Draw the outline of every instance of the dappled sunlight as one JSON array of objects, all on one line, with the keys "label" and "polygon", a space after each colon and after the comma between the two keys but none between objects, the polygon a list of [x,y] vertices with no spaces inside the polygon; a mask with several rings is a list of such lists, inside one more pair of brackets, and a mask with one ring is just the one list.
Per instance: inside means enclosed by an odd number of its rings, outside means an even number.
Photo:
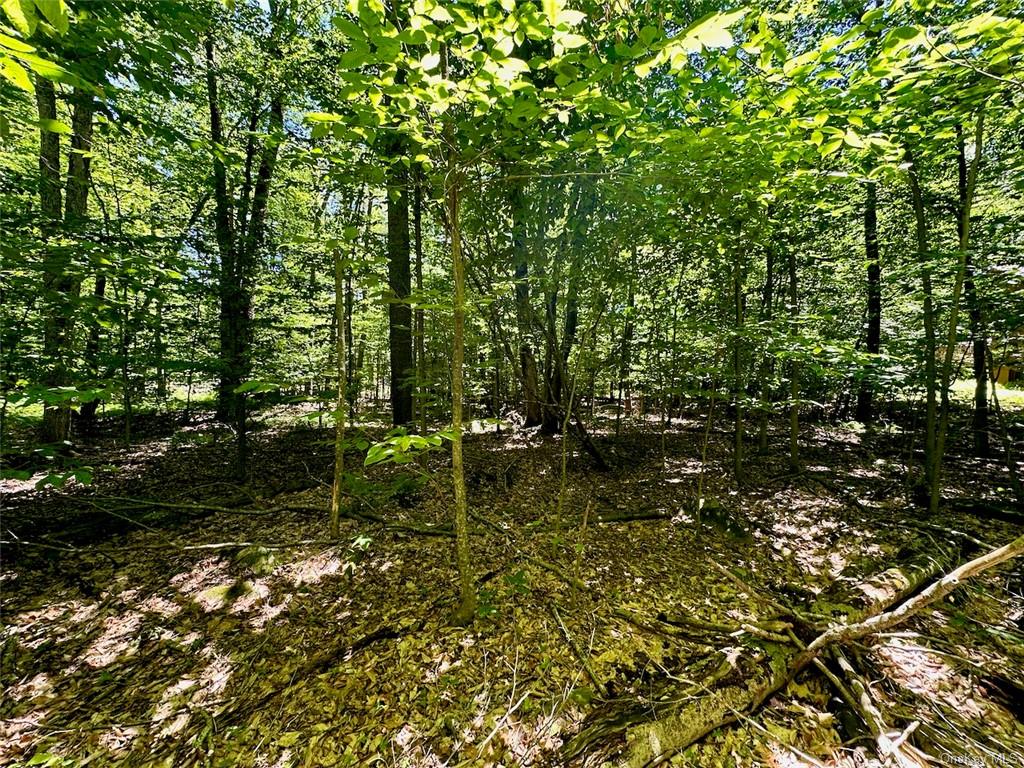
[{"label": "dappled sunlight", "polygon": [[195,710],[210,707],[226,688],[235,666],[230,656],[219,652],[212,646],[206,646],[200,652],[200,656],[207,659],[207,663],[198,674],[182,678],[164,690],[150,720],[161,737],[169,737],[179,732],[186,727]]},{"label": "dappled sunlight", "polygon": [[191,569],[180,573],[171,578],[169,583],[179,591],[184,597],[195,598],[205,590],[209,589],[211,583],[222,583],[229,582],[231,578],[228,569],[226,561],[218,557],[209,557],[194,564]]},{"label": "dappled sunlight", "polygon": [[30,700],[39,697],[45,696],[53,691],[53,683],[50,675],[43,673],[39,673],[21,683],[13,685],[5,689],[4,694],[14,701]]},{"label": "dappled sunlight", "polygon": [[685,458],[683,459],[666,459],[665,464],[666,469],[665,476],[665,482],[675,484],[690,481],[691,478],[695,478],[700,475],[705,465],[699,459]]},{"label": "dappled sunlight", "polygon": [[142,622],[142,614],[136,611],[130,611],[105,618],[102,623],[102,633],[91,645],[84,654],[83,659],[88,666],[95,668],[101,668],[109,665],[123,656],[132,654],[138,647],[138,631]]},{"label": "dappled sunlight", "polygon": [[22,612],[9,619],[9,623],[4,630],[4,636],[14,636],[23,647],[34,650],[49,641],[58,642],[64,639],[80,625],[86,623],[97,615],[99,608],[98,603],[89,603],[79,600],[53,602],[44,608]]},{"label": "dappled sunlight", "polygon": [[956,671],[943,656],[911,644],[898,637],[891,637],[877,644],[873,649],[886,676],[903,687],[921,696],[944,703],[965,719],[980,719],[986,716],[985,707],[978,699],[969,677]]},{"label": "dappled sunlight", "polygon": [[294,562],[284,564],[276,568],[273,573],[274,577],[289,581],[292,585],[296,587],[308,584],[316,584],[326,577],[336,575],[343,570],[343,562],[335,549],[329,549]]},{"label": "dappled sunlight", "polygon": [[121,726],[115,725],[110,730],[105,732],[100,735],[98,740],[99,746],[108,751],[114,753],[125,752],[129,750],[142,732],[140,728],[136,726]]},{"label": "dappled sunlight", "polygon": [[22,755],[35,744],[40,726],[49,714],[48,709],[34,709],[24,714],[8,719],[0,719],[0,761],[12,760]]}]

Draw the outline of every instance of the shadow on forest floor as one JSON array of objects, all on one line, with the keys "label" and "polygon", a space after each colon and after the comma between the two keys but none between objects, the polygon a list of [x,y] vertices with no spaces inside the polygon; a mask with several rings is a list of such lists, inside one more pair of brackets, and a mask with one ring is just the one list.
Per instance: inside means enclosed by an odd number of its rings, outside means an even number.
[{"label": "shadow on forest floor", "polygon": [[[466,443],[467,473],[477,529],[472,540],[481,614],[469,630],[446,626],[456,598],[450,539],[411,530],[448,522],[447,456],[429,454],[425,467],[441,481],[374,502],[373,513],[389,523],[349,518],[337,543],[325,540],[331,458],[330,433],[312,428],[268,429],[255,439],[252,481],[244,488],[230,483],[231,440],[175,433],[126,451],[104,446],[94,486],[7,495],[3,537],[33,543],[5,547],[2,580],[4,617],[0,763],[52,754],[54,765],[470,765],[554,765],[571,735],[623,710],[661,700],[676,682],[700,674],[715,646],[750,666],[772,649],[748,637],[676,633],[679,624],[749,625],[765,615],[766,600],[846,610],[845,595],[867,577],[924,550],[974,545],[926,527],[939,524],[995,544],[1009,540],[1013,525],[964,513],[926,521],[907,497],[900,444],[835,428],[807,431],[803,473],[788,473],[781,448],[751,455],[743,488],[732,483],[729,437],[714,430],[703,475],[707,505],[698,529],[696,497],[704,422],[683,420],[661,435],[658,426],[627,423],[620,438],[597,432],[616,469],[598,474],[572,444],[562,519],[556,520],[562,441],[529,431],[471,436]],[[1019,564],[959,591],[940,608],[855,649],[881,704],[899,723],[921,722],[911,738],[934,757],[991,759],[1024,740],[1024,600]],[[821,679],[801,677],[750,723],[717,731],[678,760],[690,765],[863,765],[871,740]],[[950,473],[951,494],[970,497],[1005,485],[999,466],[961,461]],[[622,738],[595,743],[571,762],[589,765],[615,759]],[[391,466],[368,469],[366,477],[387,486],[403,469]]]}]

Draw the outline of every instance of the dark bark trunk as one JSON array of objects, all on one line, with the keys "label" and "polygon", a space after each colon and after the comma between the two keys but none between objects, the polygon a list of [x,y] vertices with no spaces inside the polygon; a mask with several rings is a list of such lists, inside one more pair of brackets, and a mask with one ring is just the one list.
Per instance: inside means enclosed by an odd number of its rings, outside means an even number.
[{"label": "dark bark trunk", "polygon": [[[90,330],[84,353],[84,362],[89,375],[95,381],[99,375],[99,355],[101,328],[100,322],[94,322]],[[96,416],[100,400],[95,399],[81,405],[80,418],[83,430],[88,432],[95,428]],[[98,313],[102,312],[107,280],[106,275],[100,274],[96,276],[93,294],[95,301],[94,311]]]},{"label": "dark bark trunk", "polygon": [[408,173],[400,158],[403,153],[402,143],[396,139],[391,146],[391,161],[388,171],[387,243],[389,299],[388,307],[390,363],[390,394],[394,425],[398,426],[410,424],[413,420],[412,401],[414,375],[411,308],[408,301],[411,290],[408,186]]},{"label": "dark bark trunk", "polygon": [[[877,228],[877,190],[875,182],[868,182],[864,216],[865,238],[865,250],[867,266],[866,352],[876,356],[880,351],[881,327],[881,268]],[[873,385],[867,377],[861,384],[858,393],[856,412],[856,419],[864,424],[871,424],[874,416],[872,407]]]},{"label": "dark bark trunk", "polygon": [[226,169],[222,157],[224,146],[223,128],[219,104],[214,41],[211,35],[205,39],[207,92],[210,126],[215,208],[215,231],[220,260],[218,281],[220,353],[217,416],[222,422],[230,419],[233,391],[239,384],[229,364],[235,356],[234,350],[235,336],[231,309],[235,303],[234,288],[237,278],[234,228],[232,218],[232,202],[228,194]]},{"label": "dark bark trunk", "polygon": [[[67,384],[67,372],[63,352],[68,324],[68,293],[71,286],[65,271],[67,257],[59,251],[48,251],[45,258],[43,280],[44,300],[47,306],[44,328],[43,355],[49,366],[44,383],[48,386],[57,387]],[[60,135],[40,126],[39,162],[40,176],[40,202],[42,217],[42,229],[44,240],[48,240],[59,228],[62,215],[62,202],[60,178]],[[44,410],[41,438],[46,442],[62,442],[68,438],[71,412],[66,408],[47,406]],[[39,121],[56,120],[56,92],[52,81],[36,77],[36,96]]]},{"label": "dark bark trunk", "polygon": [[733,268],[733,291],[735,334],[733,345],[733,365],[734,445],[733,458],[734,468],[734,478],[738,485],[743,481],[744,435],[744,407],[742,401],[745,391],[743,384],[742,367],[744,328],[744,308],[743,269],[737,256]]},{"label": "dark bark trunk", "polygon": [[[635,307],[635,298],[634,279],[631,275],[628,287],[626,308],[626,312],[620,349],[620,365],[618,375],[618,398],[616,418],[616,434],[619,434],[620,420],[623,409],[622,397],[625,397],[625,411],[627,417],[631,415],[632,407],[631,378],[631,369],[632,343],[634,332],[634,322],[633,315]],[[632,265],[635,266],[635,252]]]},{"label": "dark bark trunk", "polygon": [[520,339],[520,362],[523,385],[523,403],[525,427],[533,427],[542,424],[542,413],[539,389],[537,364],[531,343],[531,316],[528,257],[526,238],[526,222],[525,197],[523,189],[515,185],[510,194],[510,198],[513,226],[513,253],[517,320]]},{"label": "dark bark trunk", "polygon": [[[420,428],[421,433],[426,433],[426,394],[423,390],[426,376],[424,310],[420,306],[415,310],[414,317],[415,365],[418,395],[418,404]],[[415,260],[415,285],[419,303],[422,303],[423,281],[422,205],[423,169],[417,165],[414,188],[414,238]]]}]

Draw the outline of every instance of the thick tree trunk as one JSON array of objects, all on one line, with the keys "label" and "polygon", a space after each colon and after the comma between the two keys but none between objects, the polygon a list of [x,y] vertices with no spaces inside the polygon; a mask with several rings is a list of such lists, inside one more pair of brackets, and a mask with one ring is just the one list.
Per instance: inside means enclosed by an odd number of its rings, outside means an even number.
[{"label": "thick tree trunk", "polygon": [[218,280],[220,356],[217,407],[217,418],[223,421],[229,421],[234,390],[240,382],[236,380],[229,363],[235,356],[234,350],[235,338],[231,308],[235,304],[234,287],[237,277],[235,241],[231,199],[228,194],[226,169],[222,157],[224,138],[219,102],[214,39],[209,34],[205,40],[207,90],[211,141],[211,152],[213,171],[215,211],[215,232],[220,259]]},{"label": "thick tree trunk", "polygon": [[390,394],[393,424],[397,426],[408,425],[413,421],[413,382],[414,376],[411,308],[408,302],[411,290],[408,187],[408,173],[400,158],[402,153],[401,142],[397,140],[391,144],[391,161],[388,169],[387,244],[389,300],[388,305],[390,363]]},{"label": "thick tree trunk", "polygon": [[[72,96],[72,133],[66,179],[65,199],[62,212],[59,135],[45,127],[40,127],[40,204],[44,219],[43,234],[47,239],[58,230],[62,218],[67,229],[72,232],[86,220],[89,188],[94,104],[91,95],[75,87]],[[44,267],[43,286],[49,306],[44,327],[43,353],[48,369],[44,382],[50,387],[61,387],[71,384],[70,370],[72,354],[75,304],[81,288],[80,278],[71,270],[70,256],[66,250],[48,253]],[[71,408],[67,405],[45,407],[42,426],[42,440],[59,444],[69,438]],[[56,121],[56,92],[53,82],[40,77],[36,82],[37,110],[41,121]]]},{"label": "thick tree trunk", "polygon": [[[973,374],[975,381],[973,421],[973,444],[975,457],[988,458],[990,451],[988,387],[989,375],[987,364],[987,352],[988,340],[985,333],[981,305],[975,285],[976,264],[972,254],[968,251],[964,284],[964,300],[968,313],[972,352]],[[968,181],[968,169],[962,127],[957,125],[958,154],[958,234],[964,226],[963,211],[966,205]]]},{"label": "thick tree trunk", "polygon": [[[867,185],[864,218],[865,240],[865,252],[867,264],[866,350],[869,354],[876,355],[880,352],[882,302],[881,295],[881,267],[877,228],[877,184],[870,180]],[[861,384],[858,394],[856,412],[856,419],[864,424],[871,424],[874,416],[872,406],[873,386],[871,382],[865,379]]]}]

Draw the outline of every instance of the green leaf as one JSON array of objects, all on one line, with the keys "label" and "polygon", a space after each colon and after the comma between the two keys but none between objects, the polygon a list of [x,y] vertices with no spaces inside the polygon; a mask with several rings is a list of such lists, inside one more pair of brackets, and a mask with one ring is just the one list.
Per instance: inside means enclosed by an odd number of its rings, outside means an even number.
[{"label": "green leaf", "polygon": [[52,119],[40,119],[36,122],[41,129],[53,133],[64,135],[71,135],[73,132],[71,127],[61,121]]},{"label": "green leaf", "polygon": [[36,49],[34,47],[22,41],[4,34],[0,33],[0,46],[16,53],[30,53]]},{"label": "green leaf", "polygon": [[819,149],[820,154],[824,157],[832,154],[839,150],[843,145],[843,139],[832,139],[822,145]]},{"label": "green leaf", "polygon": [[426,71],[433,71],[440,65],[440,55],[437,53],[429,53],[420,60],[420,66]]},{"label": "green leaf", "polygon": [[16,86],[30,93],[34,93],[34,86],[26,70],[17,62],[13,59],[7,56],[0,58],[0,74]]},{"label": "green leaf", "polygon": [[494,46],[493,51],[501,55],[496,58],[505,58],[511,55],[515,45],[514,37],[507,35],[497,41]]},{"label": "green leaf", "polygon": [[64,0],[35,0],[35,6],[52,26],[59,32],[64,35],[68,30],[68,15],[66,6]]},{"label": "green leaf", "polygon": [[584,37],[577,34],[567,34],[556,37],[556,42],[561,45],[566,49],[572,49],[581,47],[586,45],[590,42]]},{"label": "green leaf", "polygon": [[548,21],[549,25],[553,27],[557,26],[559,20],[559,16],[563,8],[563,4],[561,0],[542,0],[543,11]]},{"label": "green leaf", "polygon": [[689,50],[697,50],[701,47],[708,48],[726,48],[732,46],[733,38],[728,28],[739,21],[747,13],[746,8],[730,12],[715,13],[698,20],[683,35],[683,45]]},{"label": "green leaf", "polygon": [[38,21],[32,0],[0,0],[0,5],[12,26],[25,36],[29,36],[35,31]]}]

